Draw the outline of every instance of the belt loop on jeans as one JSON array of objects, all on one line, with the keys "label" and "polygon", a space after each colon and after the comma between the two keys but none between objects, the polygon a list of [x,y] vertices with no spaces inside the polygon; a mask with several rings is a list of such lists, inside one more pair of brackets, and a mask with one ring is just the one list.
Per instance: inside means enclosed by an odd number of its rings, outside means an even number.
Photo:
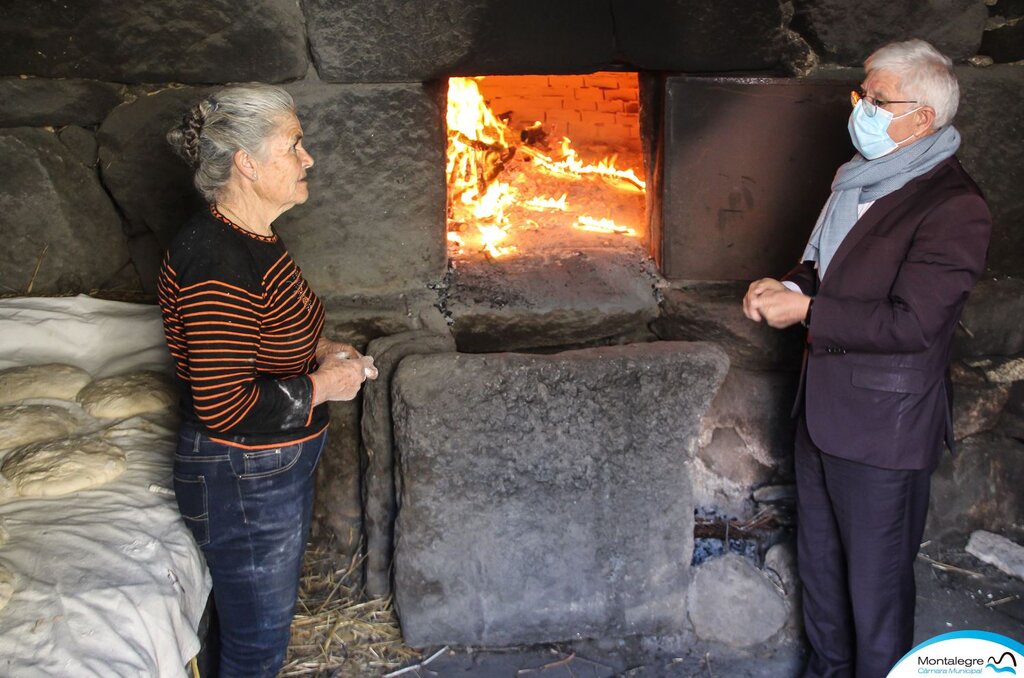
[{"label": "belt loop on jeans", "polygon": [[199,431],[196,429],[192,429],[193,443],[193,453],[198,455],[200,449],[200,445],[201,437]]}]

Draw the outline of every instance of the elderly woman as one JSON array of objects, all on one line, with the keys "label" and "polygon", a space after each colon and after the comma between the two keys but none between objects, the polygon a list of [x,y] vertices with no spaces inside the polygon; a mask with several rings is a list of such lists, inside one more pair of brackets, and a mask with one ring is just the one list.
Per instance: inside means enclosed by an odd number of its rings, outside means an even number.
[{"label": "elderly woman", "polygon": [[929,500],[930,476],[939,461],[944,441],[952,448],[950,360],[953,336],[968,294],[985,267],[992,219],[981,193],[955,157],[961,137],[951,122],[958,106],[959,88],[950,60],[922,40],[886,44],[865,61],[866,77],[852,99],[848,130],[857,154],[837,171],[830,196],[812,233],[801,263],[780,281],[768,278],[752,282],[742,304],[747,317],[780,329],[801,322],[809,329],[800,389],[795,460],[797,492],[799,572],[802,580],[805,627],[811,646],[806,676],[883,677],[912,646],[915,602],[914,561],[921,542]]},{"label": "elderly woman", "polygon": [[167,139],[194,171],[194,185],[210,204],[181,228],[164,260],[158,286],[166,337],[182,386],[182,423],[174,465],[174,484],[179,510],[205,555],[212,576],[214,600],[220,624],[221,678],[275,676],[284,660],[311,514],[314,471],[326,440],[328,421],[326,401],[354,399],[365,378],[377,376],[370,358],[322,336],[325,311],[272,226],[277,216],[308,198],[307,171],[313,166],[291,96],[277,87],[258,85],[226,88],[193,106]]}]

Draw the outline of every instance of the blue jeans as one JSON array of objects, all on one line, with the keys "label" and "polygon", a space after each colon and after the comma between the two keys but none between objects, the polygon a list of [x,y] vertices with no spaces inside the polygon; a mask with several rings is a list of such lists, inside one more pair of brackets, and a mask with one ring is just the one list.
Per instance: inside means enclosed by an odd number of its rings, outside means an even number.
[{"label": "blue jeans", "polygon": [[286,656],[304,551],[308,536],[314,489],[314,471],[326,441],[327,431],[299,443],[264,449],[250,449],[219,443],[186,425],[181,430],[174,463],[174,487],[179,509],[205,556],[212,577],[214,600],[220,624],[220,678],[274,678]]}]

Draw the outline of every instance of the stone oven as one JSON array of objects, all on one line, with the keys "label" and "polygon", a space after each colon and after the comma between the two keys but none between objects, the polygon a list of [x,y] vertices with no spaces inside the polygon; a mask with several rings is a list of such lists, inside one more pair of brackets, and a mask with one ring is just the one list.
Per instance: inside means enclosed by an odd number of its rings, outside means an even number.
[{"label": "stone oven", "polygon": [[[189,103],[218,83],[256,80],[281,83],[294,95],[313,157],[309,203],[286,213],[275,226],[328,308],[328,333],[360,344],[376,357],[381,374],[358,402],[332,404],[333,436],[318,473],[317,523],[342,560],[364,550],[368,593],[394,594],[410,644],[511,644],[591,638],[666,637],[743,652],[753,647],[795,647],[799,626],[791,544],[790,406],[803,342],[799,331],[773,332],[742,319],[738,303],[750,279],[782,273],[798,256],[838,164],[851,154],[844,127],[860,61],[877,45],[914,34],[956,58],[964,99],[957,123],[967,141],[959,156],[987,194],[996,220],[989,272],[968,304],[957,346],[957,427],[964,453],[937,471],[930,534],[937,538],[974,529],[1019,529],[1022,412],[1021,370],[1024,308],[1021,170],[1021,53],[1005,35],[1022,23],[985,24],[989,11],[1017,11],[1007,2],[873,3],[879,20],[863,27],[839,0],[780,2],[453,0],[432,3],[254,0],[241,15],[228,0],[155,2],[145,14],[116,3],[73,1],[55,18],[39,3],[17,3],[0,28],[1,225],[8,243],[0,268],[4,291],[44,293],[98,290],[151,294],[162,249],[197,203],[184,167],[168,150],[162,136]],[[969,502],[956,488],[975,483]]]}]

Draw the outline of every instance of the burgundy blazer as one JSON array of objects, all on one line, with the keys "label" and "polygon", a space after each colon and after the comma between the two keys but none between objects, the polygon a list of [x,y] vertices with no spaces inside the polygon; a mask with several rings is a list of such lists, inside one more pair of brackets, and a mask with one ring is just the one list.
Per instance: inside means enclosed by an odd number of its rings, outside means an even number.
[{"label": "burgundy blazer", "polygon": [[865,212],[841,244],[821,281],[811,262],[803,262],[784,276],[814,298],[800,391],[809,432],[814,443],[828,454],[875,466],[893,469],[924,469],[938,464],[944,439],[952,449],[951,390],[948,373],[953,335],[969,293],[985,266],[991,232],[991,215],[981,192],[954,156],[896,191],[878,200]]}]

